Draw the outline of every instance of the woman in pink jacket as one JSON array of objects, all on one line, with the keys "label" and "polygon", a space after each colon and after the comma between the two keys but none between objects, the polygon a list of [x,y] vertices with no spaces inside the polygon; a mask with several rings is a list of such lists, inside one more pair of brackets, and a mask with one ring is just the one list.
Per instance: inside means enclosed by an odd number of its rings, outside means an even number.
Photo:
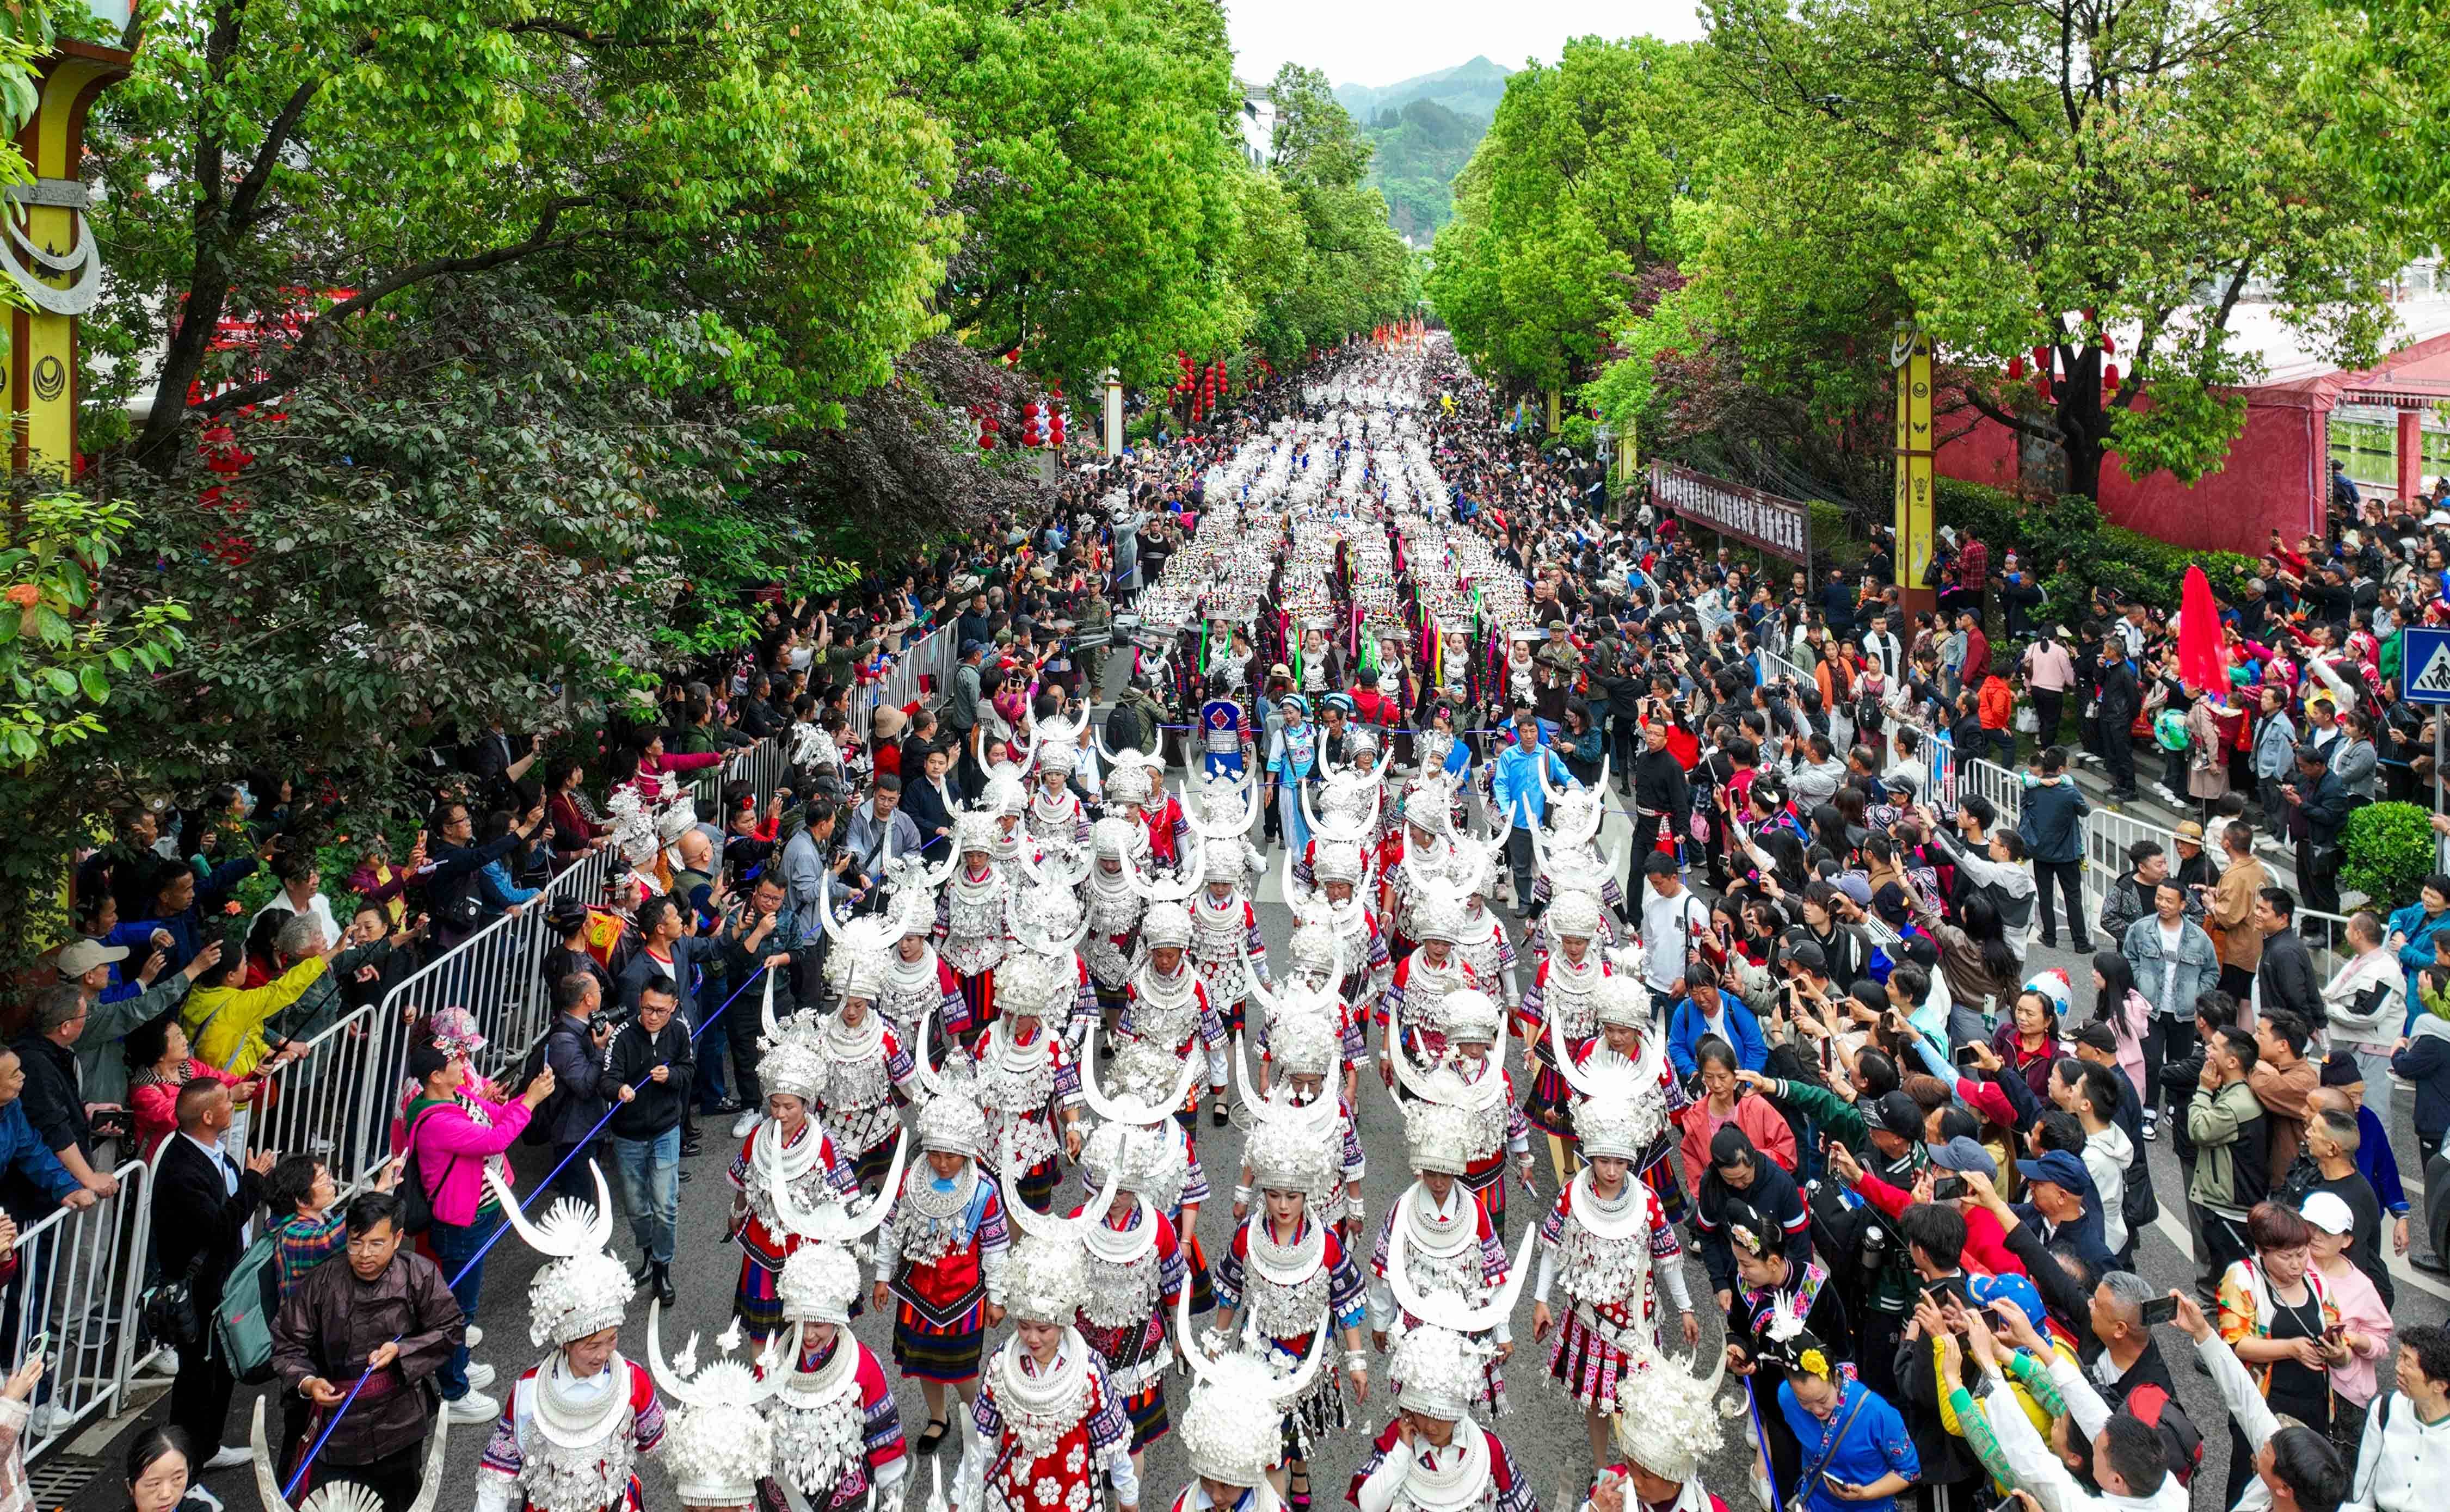
[{"label": "woman in pink jacket", "polygon": [[[427,1243],[469,1322],[476,1324],[481,1290],[484,1247],[504,1220],[500,1207],[483,1183],[482,1173],[491,1164],[508,1191],[512,1173],[504,1154],[554,1087],[552,1070],[546,1066],[517,1099],[498,1103],[469,1093],[469,1062],[435,1043],[411,1050],[407,1068],[420,1087],[408,1111],[409,1173],[420,1183],[433,1213]],[[490,1367],[479,1367],[472,1378],[464,1341],[438,1373],[438,1386],[454,1423],[491,1422],[500,1405],[480,1392],[493,1376]]]},{"label": "woman in pink jacket", "polygon": [[634,788],[643,799],[658,803],[663,797],[663,779],[670,775],[676,786],[682,783],[683,775],[719,765],[725,759],[721,753],[666,753],[661,731],[652,732],[644,746],[633,752],[627,749],[613,751],[607,762],[613,791],[625,785]]},{"label": "woman in pink jacket", "polygon": [[1747,1095],[1737,1079],[1738,1056],[1726,1041],[1714,1037],[1703,1039],[1695,1054],[1703,1095],[1674,1115],[1682,1126],[1681,1157],[1689,1191],[1698,1200],[1708,1165],[1711,1141],[1720,1127],[1732,1121],[1747,1134],[1755,1148],[1772,1158],[1790,1174],[1796,1172],[1798,1153],[1793,1129],[1764,1097]]}]

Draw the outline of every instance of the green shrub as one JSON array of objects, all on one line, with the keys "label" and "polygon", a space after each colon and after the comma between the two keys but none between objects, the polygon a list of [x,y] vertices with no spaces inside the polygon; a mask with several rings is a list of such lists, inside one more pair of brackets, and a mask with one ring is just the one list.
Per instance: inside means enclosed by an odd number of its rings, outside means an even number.
[{"label": "green shrub", "polygon": [[2435,869],[2435,845],[2428,810],[2410,803],[2367,804],[2351,814],[2342,832],[2343,861],[2339,879],[2343,890],[2362,892],[2376,908],[2395,908],[2416,901],[2424,878]]},{"label": "green shrub", "polygon": [[2201,564],[2218,599],[2232,604],[2243,598],[2245,582],[2259,571],[2255,560],[2236,553],[2205,552],[2174,546],[2127,529],[2106,523],[2096,503],[2079,494],[2060,494],[2047,501],[2025,499],[1999,488],[1944,478],[1938,486],[1937,521],[1984,541],[1992,550],[1994,568],[2007,549],[2016,549],[2025,566],[2041,573],[2051,601],[2051,611],[2072,624],[2083,601],[2097,588],[2165,608],[2177,606],[2186,567]]}]

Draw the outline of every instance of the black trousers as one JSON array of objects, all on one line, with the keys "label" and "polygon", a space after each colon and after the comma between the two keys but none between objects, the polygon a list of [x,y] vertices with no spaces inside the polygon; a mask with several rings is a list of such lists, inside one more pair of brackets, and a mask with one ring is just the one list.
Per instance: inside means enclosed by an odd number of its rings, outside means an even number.
[{"label": "black trousers", "polygon": [[[169,1421],[187,1434],[199,1462],[221,1449],[237,1384],[214,1343],[208,1339],[182,1344],[180,1350],[180,1366],[170,1391]],[[199,1315],[209,1320],[219,1298],[208,1304],[198,1298]]]},{"label": "black trousers", "polygon": [[422,1486],[422,1464],[427,1444],[419,1442],[363,1466],[330,1464],[319,1457],[308,1483],[310,1487],[331,1481],[346,1480],[361,1484],[380,1498],[384,1512],[405,1512],[413,1505]]},{"label": "black trousers", "polygon": [[2037,894],[2036,916],[2046,946],[2055,946],[2056,931],[2052,917],[2052,897],[2054,885],[2063,896],[2070,943],[2077,952],[2090,951],[2090,929],[2086,919],[2080,880],[2082,861],[2051,862],[2032,861]]},{"label": "black trousers", "polygon": [[2136,783],[2131,727],[2127,721],[2106,718],[2101,722],[2100,732],[2103,760],[2111,777],[2113,795],[2128,795],[2136,791]]},{"label": "black trousers", "polygon": [[2034,688],[2030,691],[2038,726],[2036,740],[2038,746],[2045,748],[2057,744],[2064,715],[2065,694],[2063,690]]},{"label": "black trousers", "polygon": [[2174,1116],[2183,1116],[2192,1091],[2185,1087],[2163,1088],[2163,1071],[2171,1062],[2188,1058],[2196,1047],[2197,1039],[2190,1003],[2179,1014],[2153,1013],[2149,1018],[2142,1039],[2147,1088],[2139,1089],[2147,1100],[2147,1115],[2152,1115],[2162,1103],[2166,1092]]},{"label": "black trousers", "polygon": [[2339,912],[2341,901],[2336,880],[2337,848],[2319,861],[2312,841],[2306,837],[2294,842],[2296,872],[2301,887],[2301,901],[2304,906],[2320,912],[2335,914]]},{"label": "black trousers", "polygon": [[1519,911],[1527,910],[1530,906],[1535,860],[1530,830],[1517,824],[1507,832],[1507,850]]}]

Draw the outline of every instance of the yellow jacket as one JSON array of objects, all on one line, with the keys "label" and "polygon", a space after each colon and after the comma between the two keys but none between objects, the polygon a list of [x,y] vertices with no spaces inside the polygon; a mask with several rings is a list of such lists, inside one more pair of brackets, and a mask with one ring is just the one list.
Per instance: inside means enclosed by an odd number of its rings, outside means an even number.
[{"label": "yellow jacket", "polygon": [[299,999],[326,972],[326,958],[317,956],[294,964],[282,976],[260,988],[197,987],[190,992],[182,1009],[182,1019],[192,1040],[194,1057],[236,1076],[249,1076],[269,1051],[262,1030],[268,1019]]}]

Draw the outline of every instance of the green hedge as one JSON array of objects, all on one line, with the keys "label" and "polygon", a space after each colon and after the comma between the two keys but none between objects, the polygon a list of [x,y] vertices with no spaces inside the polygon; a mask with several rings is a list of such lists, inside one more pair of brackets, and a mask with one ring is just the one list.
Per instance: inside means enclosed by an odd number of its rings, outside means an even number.
[{"label": "green hedge", "polygon": [[2416,901],[2424,878],[2434,870],[2435,851],[2429,811],[2411,803],[2369,803],[2351,814],[2342,832],[2343,862],[2338,882],[2345,891],[2363,893],[2372,905],[2386,911]]},{"label": "green hedge", "polygon": [[2256,560],[2238,554],[2177,547],[2129,530],[2106,523],[2096,503],[2079,494],[2060,494],[2046,502],[2024,499],[2003,489],[1942,477],[1937,490],[1937,521],[1982,540],[1992,549],[1994,570],[2004,550],[2014,546],[2028,568],[2040,572],[2054,603],[2081,601],[2096,587],[2164,608],[2175,608],[2187,566],[2203,566],[2216,596],[2231,604],[2242,598],[2246,581],[2260,571]]}]

